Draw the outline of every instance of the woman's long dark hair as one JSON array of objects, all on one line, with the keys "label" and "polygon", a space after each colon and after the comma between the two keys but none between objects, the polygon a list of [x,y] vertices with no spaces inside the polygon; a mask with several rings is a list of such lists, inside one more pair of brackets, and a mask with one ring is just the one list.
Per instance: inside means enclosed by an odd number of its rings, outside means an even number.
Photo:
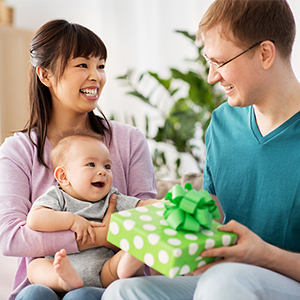
[{"label": "woman's long dark hair", "polygon": [[[106,60],[107,56],[107,50],[102,40],[94,33],[90,30],[80,25],[70,23],[65,20],[53,20],[43,25],[36,33],[31,44],[30,56],[31,60],[31,67],[29,77],[29,93],[30,111],[29,118],[22,132],[28,132],[30,140],[38,148],[38,159],[41,164],[48,167],[44,160],[44,148],[46,137],[48,124],[51,118],[52,110],[52,100],[50,92],[47,86],[42,83],[36,73],[36,69],[38,66],[49,71],[56,76],[57,81],[61,78],[63,74],[69,59],[79,57],[87,57],[91,56],[100,58]],[[88,113],[90,124],[93,130],[97,133],[104,135],[106,131],[111,138],[112,132],[109,123],[98,105],[97,108],[101,114],[101,118],[92,111]],[[31,132],[33,128],[37,128],[37,143],[34,142],[31,136]]]}]

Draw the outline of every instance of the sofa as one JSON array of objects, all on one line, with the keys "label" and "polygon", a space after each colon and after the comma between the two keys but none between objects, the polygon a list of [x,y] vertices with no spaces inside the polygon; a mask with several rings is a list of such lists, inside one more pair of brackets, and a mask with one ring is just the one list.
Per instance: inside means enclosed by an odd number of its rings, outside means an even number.
[{"label": "sofa", "polygon": [[157,181],[157,185],[158,191],[157,199],[162,199],[171,188],[176,184],[182,185],[183,187],[186,183],[190,182],[192,184],[193,188],[197,190],[201,190],[202,189],[203,175],[202,173],[187,173],[189,174],[185,174],[182,178],[173,180],[158,179]]}]

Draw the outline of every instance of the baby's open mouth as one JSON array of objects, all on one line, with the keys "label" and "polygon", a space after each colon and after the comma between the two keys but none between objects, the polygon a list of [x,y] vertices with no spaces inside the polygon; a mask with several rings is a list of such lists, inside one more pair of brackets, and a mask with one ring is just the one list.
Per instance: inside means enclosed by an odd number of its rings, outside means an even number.
[{"label": "baby's open mouth", "polygon": [[104,182],[95,182],[93,183],[92,184],[92,185],[98,188],[102,188],[104,186]]}]

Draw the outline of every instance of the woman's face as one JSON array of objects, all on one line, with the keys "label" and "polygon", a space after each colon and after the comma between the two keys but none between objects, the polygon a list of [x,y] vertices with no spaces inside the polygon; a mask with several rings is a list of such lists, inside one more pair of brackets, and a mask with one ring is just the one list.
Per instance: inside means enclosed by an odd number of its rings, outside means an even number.
[{"label": "woman's face", "polygon": [[99,98],[106,81],[105,64],[105,60],[98,57],[93,57],[78,57],[73,59],[69,59],[63,74],[61,78],[57,80],[55,75],[50,75],[49,79],[50,83],[49,89],[51,94],[53,106],[53,111],[54,113],[58,111],[64,114],[85,114],[95,109]]}]

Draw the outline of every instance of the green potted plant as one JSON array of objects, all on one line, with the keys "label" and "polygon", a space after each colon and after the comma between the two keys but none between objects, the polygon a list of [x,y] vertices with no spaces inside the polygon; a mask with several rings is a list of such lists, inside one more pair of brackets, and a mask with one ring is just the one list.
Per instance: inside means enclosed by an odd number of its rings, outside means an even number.
[{"label": "green potted plant", "polygon": [[[146,114],[146,126],[145,130],[147,139],[154,140],[158,144],[163,143],[173,145],[177,152],[175,160],[175,170],[177,177],[181,177],[180,169],[181,163],[181,153],[188,153],[195,161],[200,171],[202,171],[204,159],[199,150],[199,130],[201,133],[203,143],[205,139],[205,133],[210,121],[213,110],[225,101],[225,95],[215,85],[211,85],[207,83],[206,79],[209,69],[206,61],[202,55],[203,46],[197,47],[194,36],[185,31],[177,31],[192,42],[197,49],[197,57],[193,59],[187,59],[188,69],[184,72],[174,68],[169,68],[170,76],[167,78],[162,78],[158,74],[151,71],[147,71],[136,78],[133,70],[130,70],[124,75],[117,78],[123,81],[129,88],[128,94],[134,96],[156,110],[161,116],[163,120],[163,124],[157,127],[155,134],[150,136],[149,131],[149,125],[152,121]],[[164,176],[171,166],[167,156],[163,148],[155,147],[152,157],[154,166],[158,177]],[[161,108],[160,102],[161,93],[157,92],[159,90],[164,93],[164,98],[169,104],[170,109],[167,111]],[[146,82],[148,87],[150,81],[155,81],[154,88],[149,92],[142,88]],[[162,167],[165,167],[165,171],[161,174]]]}]

